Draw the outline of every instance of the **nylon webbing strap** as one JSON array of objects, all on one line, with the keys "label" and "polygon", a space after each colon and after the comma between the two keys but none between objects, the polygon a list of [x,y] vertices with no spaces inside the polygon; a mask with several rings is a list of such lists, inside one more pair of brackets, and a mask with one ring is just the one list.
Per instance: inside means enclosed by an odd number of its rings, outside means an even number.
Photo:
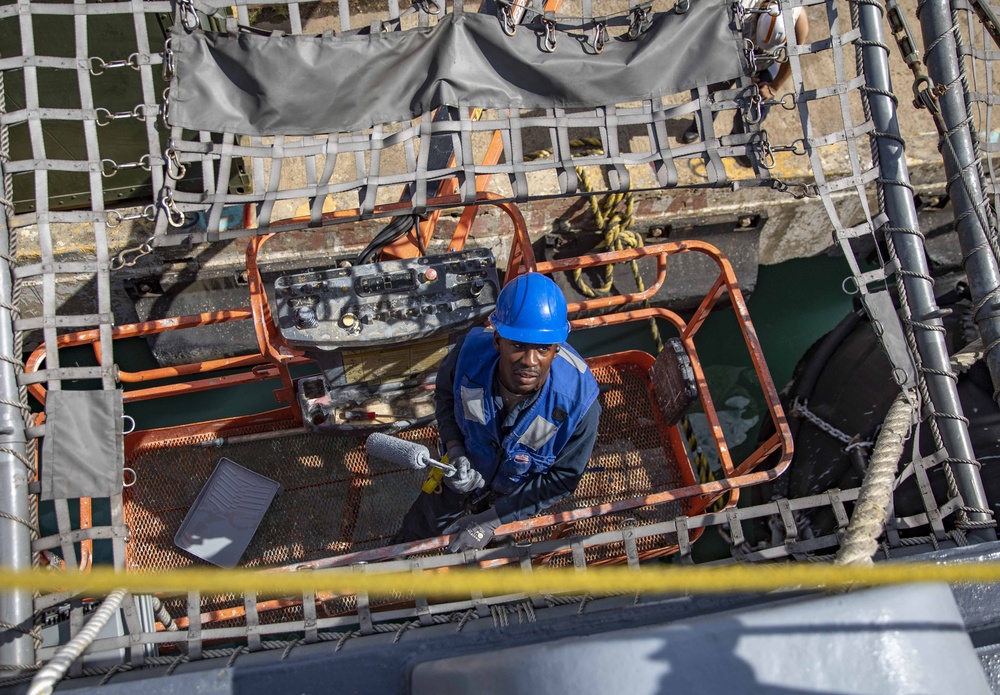
[{"label": "nylon webbing strap", "polygon": [[[580,166],[604,168],[606,176],[590,176],[592,193],[697,185],[730,185],[723,158],[745,153],[748,136],[734,136],[672,148],[667,123],[690,113],[739,108],[746,94],[734,91],[722,104],[715,104],[709,86],[727,78],[750,85],[741,57],[742,41],[732,27],[730,4],[706,2],[678,14],[672,4],[644,9],[646,18],[634,24],[632,13],[608,13],[596,4],[581,17],[545,16],[555,24],[555,51],[539,50],[540,8],[528,10],[514,36],[504,36],[494,15],[428,16],[422,11],[416,25],[430,28],[422,36],[408,29],[372,37],[365,28],[347,28],[343,36],[247,36],[240,40],[253,49],[237,61],[247,69],[238,79],[287,91],[296,101],[296,108],[282,109],[270,98],[261,101],[270,111],[262,121],[225,85],[212,75],[212,51],[227,54],[241,45],[227,32],[211,33],[184,23],[187,12],[178,12],[167,60],[177,68],[171,83],[169,117],[172,127],[168,155],[181,166],[202,168],[202,190],[181,187],[169,176],[160,195],[156,231],[158,243],[223,240],[247,234],[245,230],[217,228],[225,206],[254,201],[259,228],[281,220],[283,229],[319,225],[324,208],[357,209],[359,217],[372,216],[377,201],[409,199],[415,212],[426,211],[426,192],[445,180],[455,178],[461,200],[474,200],[476,176],[491,176],[502,199],[521,201],[554,195],[575,195],[582,192],[576,171]],[[400,90],[384,84],[402,76],[379,77],[379,59],[394,45],[413,49],[415,78],[400,84],[434,83],[420,66],[424,38],[435,51],[471,31],[492,52],[484,65],[475,68],[476,52],[463,51],[462,60],[435,63],[469,64],[476,83],[472,93],[449,103],[448,90],[434,92],[427,104],[401,97]],[[337,71],[280,68],[310,84],[308,90],[286,85],[259,72],[283,61],[243,59],[260,51],[260,56],[300,55],[306,46],[320,52],[346,45],[363,51],[379,46],[376,57],[357,59],[364,69],[358,80],[350,77],[350,53]],[[387,93],[408,113],[421,111],[412,121],[387,119],[364,129],[335,130],[302,123],[311,137],[290,137],[298,126],[280,126],[278,119],[335,119],[346,108],[364,107],[377,116],[389,113],[377,103]],[[505,88],[503,101],[489,96],[491,66],[503,64],[508,72],[520,60],[536,75]],[[230,190],[226,160],[240,160],[253,177],[252,192]],[[568,38],[590,35],[597,19],[605,23],[612,38],[635,34],[634,41],[613,40],[597,50],[595,44]],[[505,156],[498,163],[483,163],[483,148],[493,132],[499,132]],[[367,96],[356,100],[317,83],[337,75]],[[191,234],[183,220],[194,213],[206,213],[208,231]],[[628,71],[614,70],[612,79],[602,86],[601,70],[630,55]],[[765,185],[769,174],[764,169],[740,185]],[[578,143],[585,138],[600,139],[601,147],[581,152]],[[695,104],[676,100],[691,80]],[[308,220],[290,222],[287,211],[305,208]],[[436,142],[447,143],[445,160],[432,157]],[[429,117],[435,99],[448,105]],[[313,109],[305,101],[313,95],[324,101]],[[587,61],[586,78],[576,78],[583,61]],[[197,9],[211,11],[211,3],[194,3]],[[720,46],[709,51],[708,36]],[[228,105],[242,105],[225,116]],[[368,89],[364,78],[380,84]],[[349,116],[344,125],[359,125]]]}]

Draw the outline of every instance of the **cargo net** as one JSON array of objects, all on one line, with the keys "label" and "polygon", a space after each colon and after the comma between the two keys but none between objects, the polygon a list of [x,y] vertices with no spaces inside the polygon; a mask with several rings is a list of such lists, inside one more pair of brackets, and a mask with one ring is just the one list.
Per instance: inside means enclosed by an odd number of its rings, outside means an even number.
[{"label": "cargo net", "polygon": [[[934,48],[927,51],[925,61],[948,58],[947,51],[957,52],[961,59],[956,66],[954,83],[943,86],[963,91],[968,107],[964,120],[954,125],[969,130],[973,146],[973,157],[964,164],[961,178],[949,182],[950,187],[971,188],[971,198],[978,201],[983,195],[991,204],[982,211],[983,219],[977,221],[991,231],[992,251],[998,256],[996,241],[996,211],[1000,202],[1000,186],[997,157],[1000,152],[1000,125],[997,121],[996,111],[998,83],[1000,79],[997,62],[1000,58],[1000,25],[997,18],[997,8],[984,0],[952,2],[951,29],[933,42]],[[942,138],[951,129],[939,116],[935,123]],[[951,156],[947,142],[941,140],[942,155]]]},{"label": "cargo net", "polygon": [[[24,387],[43,382],[50,394],[73,381],[104,391],[117,390],[112,342],[114,273],[153,252],[153,245],[218,240],[253,234],[289,218],[288,229],[360,217],[411,212],[475,200],[481,193],[518,201],[609,191],[674,188],[762,189],[755,206],[792,197],[820,198],[866,298],[899,266],[888,256],[869,273],[855,259],[877,245],[876,230],[889,222],[878,195],[882,170],[870,147],[874,132],[860,59],[863,43],[857,14],[863,6],[883,10],[877,1],[780,2],[786,19],[798,9],[809,18],[809,35],[767,55],[739,38],[755,19],[772,16],[767,5],[727,12],[742,70],[733,77],[648,99],[569,108],[449,107],[356,130],[302,135],[257,135],[233,131],[173,129],[164,92],[173,78],[169,31],[228,30],[224,7],[207,2],[75,3],[18,1],[0,7],[0,163],[3,174],[4,231],[11,242],[0,263],[16,260],[12,301],[0,303],[0,314],[17,328],[13,354],[0,356],[7,367],[20,370],[21,333],[38,330],[47,347],[45,368],[18,378],[26,425],[34,425]],[[717,529],[730,542],[734,558],[749,561],[830,555],[837,546],[858,490],[834,491],[694,516],[641,515],[613,530],[584,526],[562,538],[527,537],[528,546],[485,550],[484,559],[598,562],[613,543],[634,563],[645,550],[677,545],[680,561],[692,561],[691,540],[705,528]],[[234,650],[202,650],[204,640],[245,640],[249,649],[290,648],[281,635],[298,632],[307,638],[335,641],[419,625],[424,613],[408,605],[383,622],[361,601],[345,616],[317,617],[315,597],[296,598],[285,622],[263,620],[253,599],[246,600],[246,633],[200,628],[201,597],[193,593],[178,613],[195,617],[195,627],[182,626],[167,640],[139,614],[147,598],[125,597],[125,636],[97,640],[91,649],[126,649],[130,663],[170,663],[176,656],[147,657],[146,643],[185,643],[186,657],[238,655]],[[437,24],[434,3],[355,9],[341,3],[236,5],[236,26],[295,35],[387,28],[389,34]],[[83,503],[63,498],[52,502],[56,533],[40,534],[36,494],[26,518],[6,514],[0,529],[29,528],[35,562],[86,568],[95,543],[111,544],[114,566],[126,569],[128,528],[121,494],[107,497],[108,521],[80,524]],[[589,2],[530,14],[517,31],[530,30],[558,51],[594,51],[605,30],[614,41],[662,13],[693,11],[701,0],[631,5],[596,10]],[[971,97],[987,169],[980,178],[995,201],[992,64],[997,50],[963,5],[957,5]],[[962,499],[950,491],[922,498],[927,511],[892,517],[883,552],[915,544],[965,543],[962,528],[944,526],[943,518],[964,513]],[[429,607],[430,623],[494,618],[496,624],[581,597],[490,597]],[[33,636],[57,607],[70,605],[75,629],[84,621],[81,597],[69,591],[36,597]],[[60,333],[95,330],[98,365],[82,366],[58,344]],[[757,58],[787,69],[791,77],[768,99],[755,84]],[[928,457],[915,455],[907,474],[919,478],[945,458],[939,450]],[[627,452],[604,450],[624,466],[649,447],[648,441]],[[92,290],[92,307],[64,301],[82,285]],[[38,480],[33,441],[22,458],[32,480]],[[514,6],[500,4],[490,16],[509,27]],[[425,569],[457,564],[452,556],[421,558]],[[250,224],[223,214],[229,206],[248,206]],[[39,662],[52,658],[57,648],[37,642]],[[805,533],[808,515],[820,515],[828,522]],[[692,123],[697,123],[694,141],[683,142]],[[410,572],[409,560],[387,566]],[[892,306],[880,316],[891,324]],[[602,29],[595,17],[612,17]],[[454,197],[432,202],[442,191]]]},{"label": "cargo net", "polygon": [[[190,36],[247,36],[255,44],[308,38],[343,40],[431,31],[457,9],[442,3],[389,4],[306,3],[238,4],[233,18],[228,4],[145,2],[133,17],[134,6],[20,2],[0,8],[0,23],[13,40],[3,56],[8,97],[4,123],[13,147],[3,168],[14,186],[7,200],[19,202],[13,226],[37,224],[41,258],[60,254],[59,230],[78,224],[92,230],[99,264],[108,236],[122,266],[151,251],[152,245],[224,239],[250,234],[282,221],[281,230],[473,202],[483,194],[516,201],[614,191],[674,188],[771,188],[774,196],[854,198],[854,205],[827,205],[838,228],[853,229],[869,220],[865,187],[879,176],[867,153],[872,126],[863,109],[854,49],[860,37],[847,2],[735,4],[698,2],[597,3],[572,1],[547,5],[489,4],[479,13],[514,41],[531,37],[529,63],[559,58],[554,70],[584,60],[597,67],[623,45],[658,51],[656,67],[674,76],[633,88],[665,93],[644,99],[601,101],[606,84],[580,90],[587,104],[539,106],[477,104],[475,93],[453,98],[461,102],[390,120],[353,129],[302,134],[249,132],[266,130],[267,113],[247,127],[198,128],[194,118],[180,126],[170,120],[201,100],[196,92],[182,92],[204,69],[185,75]],[[677,20],[682,35],[691,26],[715,30],[714,46],[643,44],[663,19]],[[779,5],[788,41],[763,44]],[[714,52],[728,55],[723,64],[696,76],[693,68]],[[77,146],[65,149],[45,134],[69,130]],[[59,32],[73,45],[39,42],[37,35]],[[247,224],[226,214],[231,206],[248,206]],[[123,209],[117,201],[138,196],[147,202]],[[95,32],[98,24],[114,28],[112,42]],[[88,211],[56,211],[90,199]],[[79,192],[75,201],[60,193],[68,184]],[[323,110],[297,108],[293,94],[287,113]],[[839,222],[841,208],[851,209],[852,219]],[[799,25],[799,15],[808,17],[808,33]]]},{"label": "cargo net", "polygon": [[[575,616],[641,602],[641,596],[559,594],[453,597],[445,601],[431,601],[405,593],[379,597],[334,595],[320,590],[302,595],[263,598],[255,595],[207,597],[193,591],[182,597],[133,596],[144,615],[155,615],[155,621],[127,627],[124,635],[99,637],[90,645],[89,653],[125,649],[124,663],[79,669],[72,676],[100,676],[103,682],[113,682],[118,672],[140,668],[151,669],[150,675],[170,675],[185,661],[213,658],[232,666],[243,653],[282,649],[285,657],[300,644],[324,642],[337,652],[349,641],[393,634],[391,642],[380,639],[374,643],[390,649],[406,632],[417,631],[405,640],[418,639],[420,627],[449,625],[458,634],[472,621],[483,621],[497,629],[538,620],[546,611],[572,606]],[[680,548],[679,562],[693,562],[691,542],[704,531],[711,531],[729,544],[734,562],[771,562],[776,560],[831,561],[839,545],[859,494],[857,487],[790,499],[783,497],[718,512],[623,521],[618,525],[567,536],[489,548],[476,554],[483,567],[519,564],[525,572],[553,557],[571,555],[579,572],[600,563],[601,548],[617,545],[637,572],[643,547],[660,546],[665,538]],[[879,552],[884,558],[905,557],[922,544],[928,548],[966,546],[966,538],[960,529],[944,530],[942,519],[956,510],[953,502],[939,509],[927,484],[928,473],[940,468],[935,457],[905,454],[908,463],[899,480],[916,479],[929,491],[923,498],[928,509],[904,516],[891,514]],[[446,553],[339,568],[329,572],[396,572],[405,577],[417,571],[437,571],[464,563],[462,558]],[[42,601],[38,621],[60,619],[54,602]],[[40,662],[52,658],[58,648],[46,645],[37,652]],[[30,680],[30,673],[0,680],[4,685]],[[430,443],[433,432],[423,430],[411,434]],[[83,615],[83,606],[77,599],[72,608]],[[926,529],[931,517],[930,533],[919,535],[921,529]]]}]

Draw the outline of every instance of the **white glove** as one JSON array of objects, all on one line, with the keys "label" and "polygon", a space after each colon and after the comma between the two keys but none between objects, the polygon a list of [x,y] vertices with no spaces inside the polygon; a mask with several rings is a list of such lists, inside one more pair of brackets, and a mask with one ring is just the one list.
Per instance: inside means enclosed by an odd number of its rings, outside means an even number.
[{"label": "white glove", "polygon": [[458,493],[467,494],[478,488],[483,487],[485,483],[484,479],[480,473],[471,467],[471,463],[467,457],[465,448],[461,445],[455,445],[448,449],[449,462],[457,470],[452,476],[444,477],[443,481],[449,488]]}]

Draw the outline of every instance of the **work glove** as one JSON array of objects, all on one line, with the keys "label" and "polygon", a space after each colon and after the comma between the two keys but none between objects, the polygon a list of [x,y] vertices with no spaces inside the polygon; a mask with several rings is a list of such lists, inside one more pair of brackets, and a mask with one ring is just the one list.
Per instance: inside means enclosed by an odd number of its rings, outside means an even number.
[{"label": "work glove", "polygon": [[459,493],[467,494],[478,488],[483,487],[485,483],[484,479],[480,473],[471,467],[471,463],[467,457],[465,448],[461,445],[454,445],[448,449],[449,463],[457,469],[452,476],[443,478],[443,482],[452,490]]},{"label": "work glove", "polygon": [[458,532],[458,535],[449,546],[449,550],[454,553],[473,548],[479,550],[485,547],[493,537],[495,531],[501,524],[500,518],[494,509],[491,507],[481,513],[467,516],[461,518],[444,529],[443,534],[447,535]]}]

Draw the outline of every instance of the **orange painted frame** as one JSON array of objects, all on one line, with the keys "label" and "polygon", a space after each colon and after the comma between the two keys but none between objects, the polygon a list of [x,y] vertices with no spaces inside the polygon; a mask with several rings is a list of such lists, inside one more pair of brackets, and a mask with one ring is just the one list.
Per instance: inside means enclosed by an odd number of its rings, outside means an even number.
[{"label": "orange painted frame", "polygon": [[[697,386],[726,478],[701,485],[695,481],[681,488],[612,503],[521,521],[499,527],[498,537],[580,519],[684,499],[700,497],[699,509],[726,492],[732,492],[730,504],[735,503],[739,488],[772,480],[786,470],[792,454],[791,436],[732,267],[717,248],[702,242],[670,243],[536,264],[523,218],[514,204],[492,203],[490,194],[480,194],[481,203],[499,205],[514,223],[514,238],[506,279],[531,270],[550,273],[654,257],[657,261],[657,281],[644,292],[570,303],[570,314],[589,309],[614,307],[646,299],[657,292],[665,280],[667,255],[696,251],[712,258],[721,271],[690,323],[671,310],[655,308],[627,311],[571,321],[576,329],[654,318],[664,318],[677,328],[694,366]],[[253,319],[261,354],[123,374],[121,380],[133,383],[250,365],[252,372],[126,392],[125,401],[148,399],[274,378],[282,379],[282,387],[275,394],[289,406],[255,418],[254,423],[272,422],[277,429],[302,423],[294,396],[294,384],[288,368],[292,363],[308,361],[284,342],[273,321],[257,264],[260,248],[274,233],[253,238],[247,248],[247,265],[252,307],[248,308],[114,327],[113,338],[133,337],[226,321]],[[724,292],[729,294],[764,394],[776,433],[737,466],[732,463],[692,337]],[[447,537],[333,557],[308,565],[324,567],[403,556],[444,547]],[[125,438],[127,452],[150,437],[170,439],[180,428],[137,432]],[[97,330],[59,336],[59,347],[97,342]],[[245,417],[182,427],[187,432],[205,425],[221,432]],[[35,372],[46,354],[44,344],[31,355],[25,372]],[[781,454],[776,465],[767,471],[753,471],[760,462],[780,448]],[[468,229],[457,229],[452,245],[461,249]],[[28,387],[44,403],[44,388],[38,382]],[[386,212],[400,204],[383,206]]]}]

